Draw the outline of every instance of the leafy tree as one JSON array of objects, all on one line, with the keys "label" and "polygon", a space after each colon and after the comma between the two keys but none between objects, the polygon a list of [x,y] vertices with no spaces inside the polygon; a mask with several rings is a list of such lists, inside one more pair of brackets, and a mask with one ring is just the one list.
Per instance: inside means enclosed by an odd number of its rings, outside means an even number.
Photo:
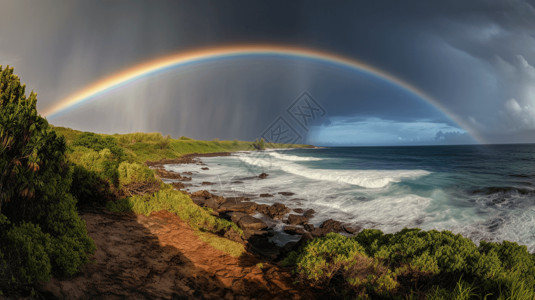
[{"label": "leafy tree", "polygon": [[88,236],[84,223],[76,213],[76,201],[69,192],[71,184],[72,172],[65,160],[66,144],[63,137],[57,136],[46,120],[38,115],[36,108],[36,94],[32,92],[27,98],[25,94],[25,87],[10,67],[3,69],[0,65],[0,240],[5,242],[0,243],[0,289],[5,291],[14,287],[27,285],[39,280],[46,280],[51,274],[60,275],[71,275],[77,272],[82,264],[88,262],[89,255],[95,248],[93,241]]}]

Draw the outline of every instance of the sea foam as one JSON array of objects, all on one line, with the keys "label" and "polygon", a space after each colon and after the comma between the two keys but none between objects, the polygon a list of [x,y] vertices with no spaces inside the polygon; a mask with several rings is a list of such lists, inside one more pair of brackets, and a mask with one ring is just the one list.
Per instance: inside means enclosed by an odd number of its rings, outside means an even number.
[{"label": "sea foam", "polygon": [[322,169],[316,169],[310,168],[287,161],[276,159],[271,159],[263,157],[237,156],[241,161],[254,166],[265,168],[276,168],[288,173],[315,180],[350,184],[366,188],[381,188],[386,186],[391,183],[398,182],[405,178],[415,178],[431,174],[427,171],[423,170],[344,170]]}]

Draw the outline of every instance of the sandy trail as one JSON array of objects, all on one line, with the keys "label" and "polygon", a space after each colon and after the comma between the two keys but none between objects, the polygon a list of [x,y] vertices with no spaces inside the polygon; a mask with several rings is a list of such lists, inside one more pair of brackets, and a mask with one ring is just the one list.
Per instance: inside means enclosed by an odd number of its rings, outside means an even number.
[{"label": "sandy trail", "polygon": [[86,266],[78,276],[65,280],[53,279],[41,288],[49,296],[65,299],[95,298],[106,299],[156,299],[160,298],[189,299],[288,299],[311,298],[307,291],[292,285],[292,277],[289,272],[264,262],[264,268],[260,269],[255,265],[260,261],[248,254],[239,258],[235,258],[204,243],[185,222],[172,213],[161,211],[149,216],[103,212],[86,212],[81,215],[86,222],[89,234],[95,241],[97,248],[94,258],[94,262]]}]

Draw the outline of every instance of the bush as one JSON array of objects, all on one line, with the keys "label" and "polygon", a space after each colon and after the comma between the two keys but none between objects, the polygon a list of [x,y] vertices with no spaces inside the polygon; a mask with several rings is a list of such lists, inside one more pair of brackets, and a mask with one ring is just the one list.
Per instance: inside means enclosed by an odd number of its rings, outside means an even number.
[{"label": "bush", "polygon": [[122,161],[125,155],[123,149],[117,143],[116,139],[111,136],[104,136],[100,135],[90,132],[83,132],[74,139],[72,143],[73,147],[80,146],[94,150],[97,152],[107,149],[114,155],[117,160]]},{"label": "bush", "polygon": [[117,187],[119,186],[119,175],[118,171],[119,161],[110,150],[106,148],[99,151],[81,146],[72,147],[72,151],[69,155],[69,160],[76,165],[84,168],[89,172],[98,175],[100,179],[108,181],[110,185]]},{"label": "bush", "polygon": [[535,256],[529,253],[526,247],[507,241],[500,243],[481,242],[479,248],[471,240],[447,231],[423,231],[419,229],[405,229],[394,234],[384,234],[378,230],[365,229],[353,238],[332,234],[325,237],[312,240],[297,252],[292,253],[283,261],[288,265],[293,265],[300,279],[310,283],[318,288],[330,290],[332,294],[350,296],[412,297],[415,293],[430,299],[469,299],[487,295],[487,299],[535,299]]},{"label": "bush", "polygon": [[120,186],[124,186],[129,184],[138,182],[143,183],[151,183],[158,182],[154,175],[154,171],[149,168],[145,164],[135,163],[123,162],[119,165],[118,170]]},{"label": "bush", "polygon": [[103,179],[97,172],[90,171],[83,167],[78,165],[73,165],[73,178],[70,191],[78,201],[78,206],[97,205],[103,205],[114,198],[114,195],[111,189],[108,181]]},{"label": "bush", "polygon": [[46,120],[38,116],[36,108],[36,96],[33,92],[26,98],[25,88],[10,68],[4,69],[0,68],[0,169],[2,173],[0,177],[0,223],[0,240],[5,242],[0,243],[0,252],[4,258],[4,267],[1,271],[0,288],[4,290],[14,286],[28,284],[48,278],[51,274],[58,275],[71,275],[87,262],[89,256],[95,249],[93,241],[88,237],[85,225],[76,212],[76,202],[70,193],[72,175],[71,170],[65,160],[66,143],[63,137],[58,136],[49,126]]}]

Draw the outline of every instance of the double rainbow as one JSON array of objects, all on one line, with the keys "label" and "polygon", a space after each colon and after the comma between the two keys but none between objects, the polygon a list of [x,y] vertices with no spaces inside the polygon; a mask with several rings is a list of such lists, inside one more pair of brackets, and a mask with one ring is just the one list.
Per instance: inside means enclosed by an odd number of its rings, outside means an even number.
[{"label": "double rainbow", "polygon": [[465,130],[470,133],[473,138],[479,142],[483,142],[482,138],[467,124],[443,106],[435,99],[416,87],[392,75],[370,65],[354,59],[331,53],[304,48],[273,45],[238,45],[204,49],[187,52],[182,52],[152,60],[127,69],[100,80],[56,103],[41,112],[45,117],[52,118],[117,87],[138,79],[167,69],[210,60],[229,58],[239,58],[255,56],[279,56],[306,59],[337,65],[363,72],[383,80],[411,93],[434,106],[445,114]]}]

